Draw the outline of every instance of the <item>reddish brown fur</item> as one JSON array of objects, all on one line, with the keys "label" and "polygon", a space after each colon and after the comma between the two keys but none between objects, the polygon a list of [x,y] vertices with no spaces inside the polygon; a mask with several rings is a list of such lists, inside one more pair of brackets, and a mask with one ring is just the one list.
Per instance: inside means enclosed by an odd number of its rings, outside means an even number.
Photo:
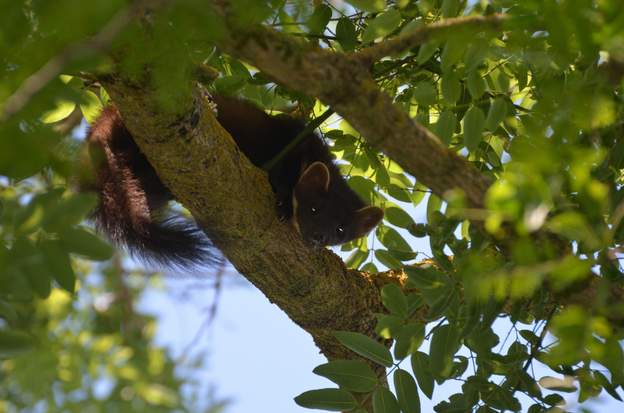
[{"label": "reddish brown fur", "polygon": [[[89,151],[96,174],[94,188],[100,193],[100,202],[94,214],[97,227],[115,243],[126,246],[131,252],[150,261],[184,266],[215,259],[210,242],[196,226],[189,222],[174,218],[160,219],[161,210],[172,197],[132,138],[116,108],[108,105],[92,126],[87,139]],[[332,160],[329,150],[318,136],[311,133],[290,151],[269,173],[271,183],[278,199],[278,212],[285,220],[293,216],[293,194],[298,199],[294,219],[304,239],[320,245],[334,245],[362,236],[373,228],[381,219],[383,212],[378,208],[366,206],[349,187]],[[215,96],[218,112],[217,119],[236,141],[243,152],[258,167],[271,160],[305,128],[299,120],[284,116],[270,116],[252,104],[241,100],[222,96]],[[320,162],[327,168],[312,168],[308,173],[322,173],[322,176],[309,176],[304,182],[300,182],[301,175],[309,166]],[[323,181],[318,190],[308,187],[307,182]]]}]

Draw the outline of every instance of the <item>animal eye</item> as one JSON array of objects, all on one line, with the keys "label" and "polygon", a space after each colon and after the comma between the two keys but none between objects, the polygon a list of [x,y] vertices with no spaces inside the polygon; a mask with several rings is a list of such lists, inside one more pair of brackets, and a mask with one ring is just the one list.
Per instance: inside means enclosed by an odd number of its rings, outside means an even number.
[{"label": "animal eye", "polygon": [[337,226],[336,229],[336,233],[340,236],[342,236],[344,233],[344,228],[341,226]]},{"label": "animal eye", "polygon": [[311,207],[311,211],[314,215],[315,214],[318,212],[318,209],[315,207]]}]

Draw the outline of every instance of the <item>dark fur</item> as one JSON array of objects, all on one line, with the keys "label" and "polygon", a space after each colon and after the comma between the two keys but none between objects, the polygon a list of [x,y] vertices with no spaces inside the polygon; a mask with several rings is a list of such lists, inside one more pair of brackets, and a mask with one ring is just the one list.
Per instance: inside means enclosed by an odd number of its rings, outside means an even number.
[{"label": "dark fur", "polygon": [[[94,215],[97,228],[117,244],[126,246],[133,255],[161,264],[187,266],[216,259],[210,242],[193,223],[179,218],[164,218],[159,215],[172,196],[133,140],[116,107],[108,106],[92,126],[87,139],[89,151],[96,173],[93,189],[99,192],[100,201]],[[290,219],[305,239],[318,245],[335,245],[365,235],[380,221],[384,213],[376,207],[369,207],[350,189],[332,160],[329,150],[316,134],[311,133],[268,172],[270,180],[278,199],[278,212],[281,218]],[[215,96],[219,122],[229,132],[243,152],[255,165],[262,166],[273,158],[305,128],[303,123],[288,116],[270,116],[249,102],[222,96]]]}]

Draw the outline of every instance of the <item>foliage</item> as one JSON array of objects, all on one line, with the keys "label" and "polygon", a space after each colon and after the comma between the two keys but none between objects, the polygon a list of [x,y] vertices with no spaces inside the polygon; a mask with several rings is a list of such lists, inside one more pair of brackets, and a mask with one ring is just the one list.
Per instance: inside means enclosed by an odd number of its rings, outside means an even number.
[{"label": "foliage", "polygon": [[[268,22],[280,31],[338,52],[353,52],[446,18],[503,13],[509,18],[504,29],[481,31],[459,26],[397,55],[375,62],[371,69],[379,86],[419,123],[429,128],[449,150],[459,153],[493,181],[481,210],[466,208],[462,193],[433,194],[389,158],[375,151],[345,122],[332,118],[321,128],[351,186],[368,202],[385,208],[385,219],[372,237],[343,245],[347,266],[370,272],[404,268],[408,278],[405,290],[391,284],[381,290],[386,312],[378,315],[377,335],[394,343],[392,350],[369,337],[350,332],[336,332],[337,340],[364,359],[334,360],[314,370],[340,387],[305,392],[294,400],[303,406],[342,411],[371,406],[375,412],[418,412],[421,397],[431,398],[444,383],[461,382],[461,391],[436,404],[436,411],[545,411],[564,400],[557,392],[577,391],[579,403],[606,392],[619,401],[624,383],[623,304],[611,302],[609,293],[622,284],[621,247],[624,237],[623,140],[624,12],[618,0],[495,0],[487,1],[435,0],[354,0],[340,8],[331,2],[233,1],[240,26]],[[64,408],[82,401],[71,392],[82,387],[84,398],[103,370],[118,379],[116,398],[96,403],[122,403],[125,387],[136,393],[157,385],[158,403],[145,392],[140,400],[152,409],[180,407],[179,385],[166,354],[150,345],[150,336],[125,337],[120,331],[102,331],[94,309],[80,307],[77,297],[87,292],[75,278],[84,260],[107,260],[113,252],[82,223],[94,199],[69,192],[76,143],[58,129],[78,107],[89,121],[109,97],[87,74],[107,71],[112,57],[90,50],[64,62],[64,76],[56,77],[0,126],[1,222],[0,237],[0,346],[3,398],[15,410],[37,401]],[[286,109],[295,101],[300,112],[312,118],[325,112],[320,102],[279,85],[248,64],[214,50],[211,42],[223,35],[221,22],[203,1],[190,0],[168,7],[153,18],[150,39],[161,46],[157,51],[146,47],[138,25],[128,25],[110,46],[114,52],[119,43],[128,48],[118,63],[128,76],[141,76],[142,61],[154,61],[153,83],[164,105],[172,109],[189,86],[195,64],[205,61],[220,73],[213,87],[221,92],[241,94],[269,110]],[[102,27],[123,5],[121,1],[26,1],[3,3],[0,44],[0,103],[8,100],[28,78],[49,60]],[[33,356],[49,367],[39,381],[28,381],[15,371]],[[567,306],[567,296],[597,279],[593,300]],[[428,238],[432,256],[426,264],[414,263],[420,251],[413,251],[416,238]],[[378,368],[390,368],[393,388],[370,367],[376,363]],[[150,357],[161,358],[161,371],[149,370]],[[533,366],[551,370],[552,377],[536,377]],[[426,208],[426,220],[419,223],[414,207]],[[138,354],[137,364],[127,364],[128,354]],[[51,386],[63,396],[59,399],[48,393]],[[90,362],[78,364],[79,353]],[[398,364],[409,359],[411,368]]]}]

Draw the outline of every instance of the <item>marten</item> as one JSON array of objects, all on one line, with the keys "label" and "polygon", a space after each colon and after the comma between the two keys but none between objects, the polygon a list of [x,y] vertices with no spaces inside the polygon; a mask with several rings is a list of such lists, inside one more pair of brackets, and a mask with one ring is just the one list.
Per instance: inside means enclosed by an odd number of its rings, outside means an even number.
[{"label": "marten", "polygon": [[[125,126],[120,113],[113,104],[105,107],[88,132],[87,145],[91,166],[95,175],[89,189],[97,191],[99,200],[92,215],[97,229],[115,244],[124,247],[134,256],[149,262],[170,266],[186,267],[205,263],[216,258],[212,244],[195,224],[179,217],[164,217],[163,209],[173,196],[161,181]],[[328,148],[319,136],[311,132],[279,160],[268,172],[271,185],[276,195],[278,217],[283,220],[289,220],[305,241],[317,246],[337,245],[364,236],[378,224],[383,216],[383,210],[373,206],[367,206],[348,185],[335,164]],[[296,118],[285,115],[270,115],[250,102],[238,98],[214,95],[218,120],[253,164],[260,167],[273,159],[296,137],[305,129],[305,124]]]}]

